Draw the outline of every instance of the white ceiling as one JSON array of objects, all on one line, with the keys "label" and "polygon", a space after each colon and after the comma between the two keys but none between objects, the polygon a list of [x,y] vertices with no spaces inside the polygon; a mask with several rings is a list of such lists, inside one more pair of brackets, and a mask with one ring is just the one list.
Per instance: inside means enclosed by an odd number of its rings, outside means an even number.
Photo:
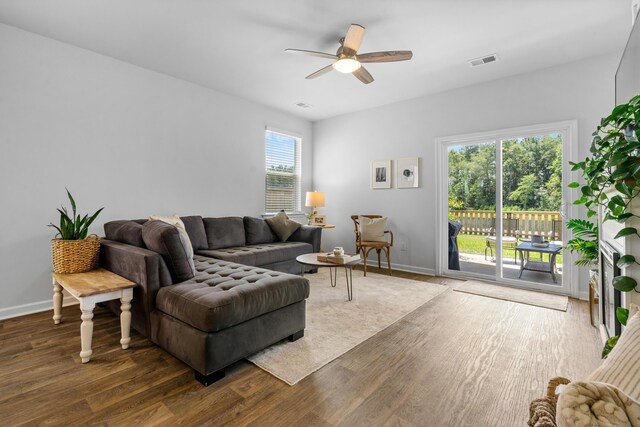
[{"label": "white ceiling", "polygon": [[[227,93],[274,107],[311,120],[315,120],[526,72],[610,52],[622,53],[630,27],[630,0],[268,0],[0,0],[0,22]],[[351,23],[361,23],[367,30],[360,52],[411,49],[415,56],[408,62],[366,65],[376,81],[369,85],[362,84],[355,77],[334,72],[314,80],[304,80],[305,76],[329,63],[324,59],[284,53],[285,47],[333,52]],[[474,68],[469,67],[466,60],[497,52],[501,61]],[[311,109],[302,109],[294,104],[301,101],[311,105]]]}]

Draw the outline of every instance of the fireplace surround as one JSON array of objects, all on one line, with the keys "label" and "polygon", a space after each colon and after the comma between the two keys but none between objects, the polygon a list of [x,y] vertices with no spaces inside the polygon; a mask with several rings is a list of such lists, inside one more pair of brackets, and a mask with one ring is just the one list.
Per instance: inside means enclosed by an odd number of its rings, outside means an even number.
[{"label": "fireplace surround", "polygon": [[621,292],[613,287],[613,278],[621,274],[617,263],[620,257],[620,253],[608,243],[604,241],[600,241],[600,272],[601,320],[608,337],[621,334],[621,325],[616,316],[616,309],[621,306]]}]

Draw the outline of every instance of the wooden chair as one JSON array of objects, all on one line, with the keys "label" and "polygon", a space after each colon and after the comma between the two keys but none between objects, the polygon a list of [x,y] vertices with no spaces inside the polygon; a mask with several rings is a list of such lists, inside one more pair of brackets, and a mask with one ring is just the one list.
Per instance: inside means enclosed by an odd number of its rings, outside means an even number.
[{"label": "wooden chair", "polygon": [[390,253],[394,238],[393,233],[389,230],[384,231],[385,234],[389,234],[390,238],[390,242],[374,241],[370,242],[361,240],[361,236],[359,218],[361,216],[372,219],[382,218],[382,215],[352,215],[351,218],[354,223],[354,229],[356,236],[356,251],[359,255],[361,252],[364,260],[364,274],[366,277],[367,257],[370,251],[374,249],[376,250],[378,258],[378,268],[381,268],[381,260],[380,255],[383,250],[386,255],[388,263],[388,271],[389,275],[393,275],[390,266]]}]

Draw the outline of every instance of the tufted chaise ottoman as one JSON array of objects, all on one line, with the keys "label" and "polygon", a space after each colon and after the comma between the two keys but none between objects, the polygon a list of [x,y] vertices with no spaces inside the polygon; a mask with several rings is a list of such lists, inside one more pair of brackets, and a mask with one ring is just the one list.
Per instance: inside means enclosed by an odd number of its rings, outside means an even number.
[{"label": "tufted chaise ottoman", "polygon": [[293,341],[303,336],[305,320],[305,300],[309,295],[309,282],[303,277],[196,255],[194,259],[197,272],[194,278],[177,285],[160,288],[156,298],[156,310],[152,313],[153,331],[152,340],[195,369],[197,380],[207,384],[224,376],[224,367],[262,349],[271,344],[287,337]]}]

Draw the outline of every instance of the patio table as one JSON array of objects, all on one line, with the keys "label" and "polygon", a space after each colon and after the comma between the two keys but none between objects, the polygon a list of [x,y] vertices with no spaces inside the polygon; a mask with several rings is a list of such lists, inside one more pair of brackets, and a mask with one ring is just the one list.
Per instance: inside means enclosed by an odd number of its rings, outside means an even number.
[{"label": "patio table", "polygon": [[[562,245],[550,244],[546,247],[541,247],[535,246],[530,242],[524,242],[519,244],[516,248],[520,255],[520,279],[524,270],[550,273],[554,283],[558,283],[555,275],[556,271],[556,257],[562,249]],[[539,261],[532,261],[529,256],[531,252],[536,252],[542,254],[549,254],[549,262]],[[526,253],[526,257],[525,259],[524,253]]]}]

